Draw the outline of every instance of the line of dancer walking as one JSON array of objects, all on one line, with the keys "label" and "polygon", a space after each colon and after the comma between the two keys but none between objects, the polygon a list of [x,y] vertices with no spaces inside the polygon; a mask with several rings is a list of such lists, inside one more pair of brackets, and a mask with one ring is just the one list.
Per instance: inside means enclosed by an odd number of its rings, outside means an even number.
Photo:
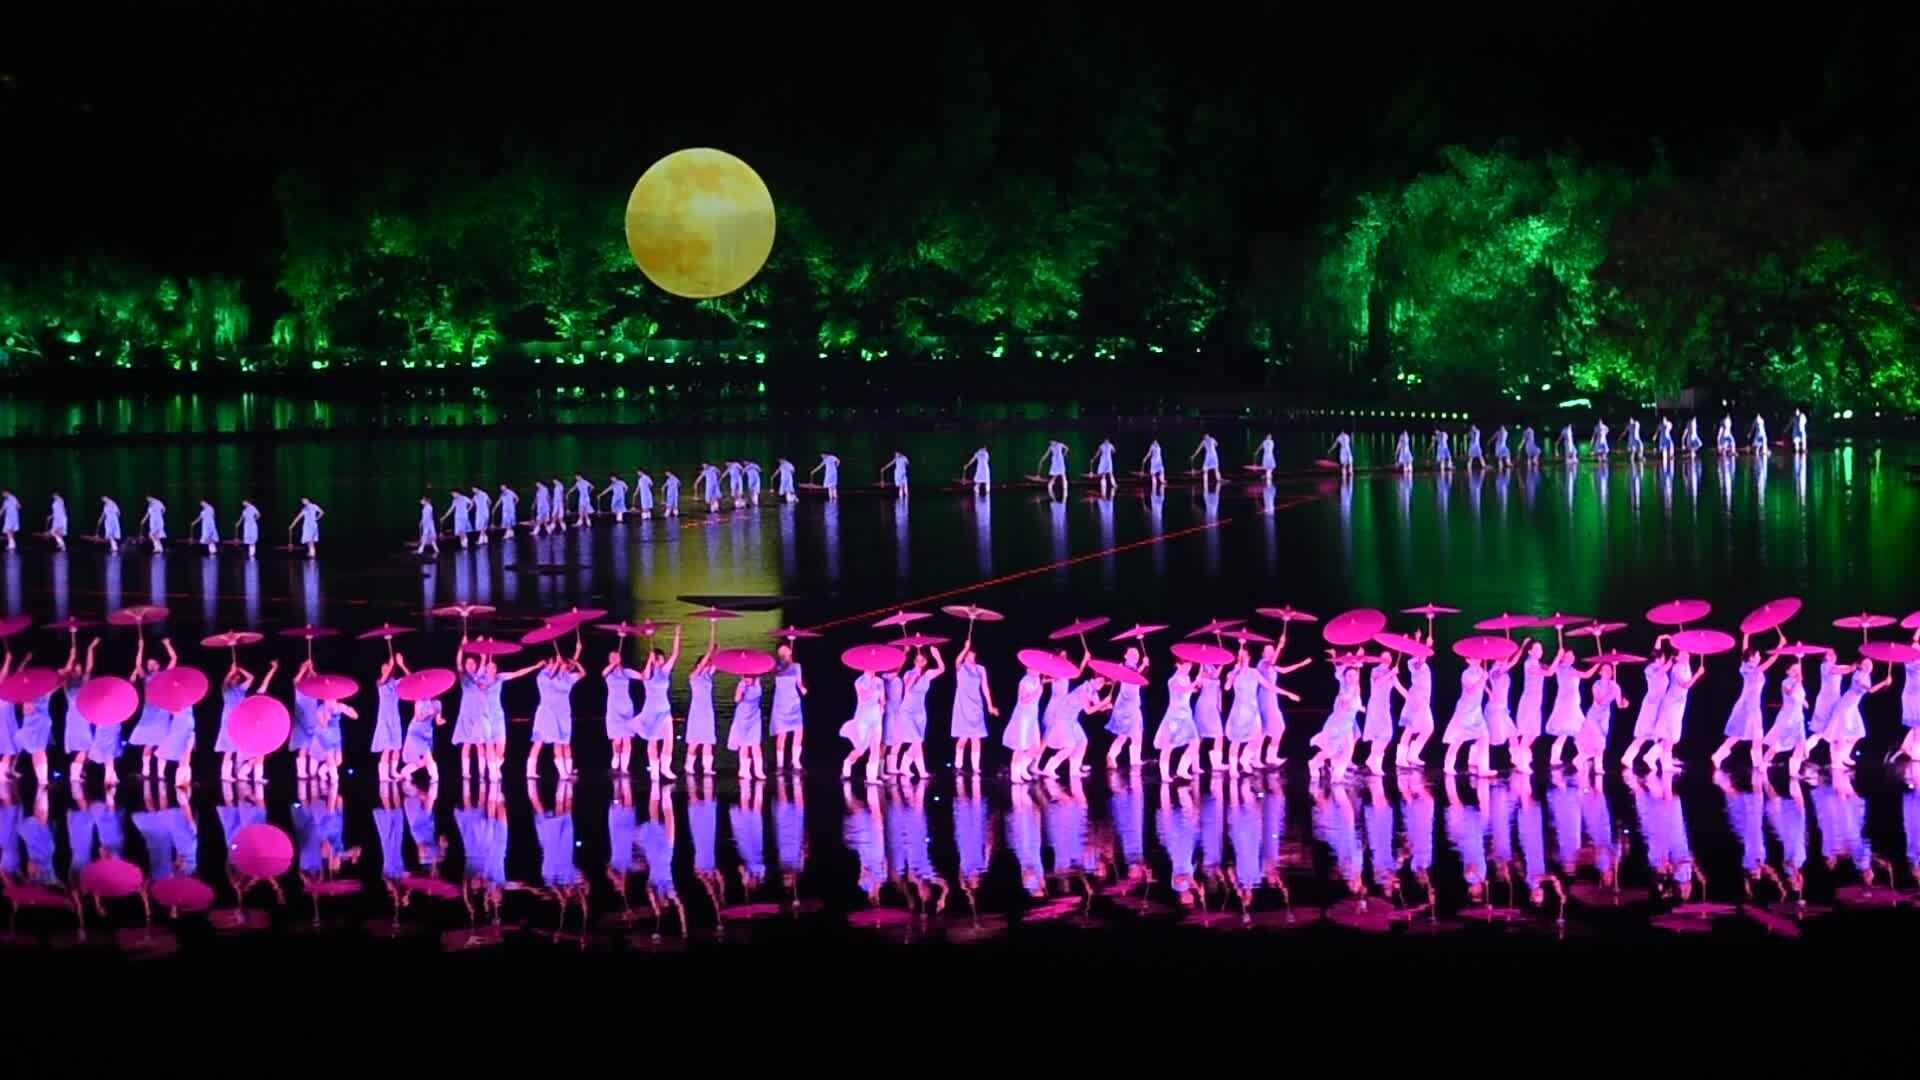
[{"label": "line of dancer walking", "polygon": [[[120,504],[110,496],[101,495],[99,512],[91,532],[76,535],[106,546],[110,554],[120,555],[122,545],[149,546],[153,554],[162,554],[169,539],[167,504],[153,495],[144,496],[144,507],[130,534],[125,530]],[[175,542],[204,549],[208,556],[218,556],[223,545],[245,549],[247,558],[256,558],[262,512],[251,500],[243,499],[229,540],[221,540],[219,513],[208,500],[200,500],[188,536]],[[302,550],[309,559],[317,556],[321,520],[326,511],[304,496],[287,528],[290,550]],[[34,534],[50,542],[58,551],[65,551],[73,527],[64,494],[55,490],[50,496],[44,528]],[[0,535],[8,552],[17,550],[22,527],[22,509],[18,498],[11,489],[0,489]]]},{"label": "line of dancer walking", "polygon": [[[1547,454],[1533,427],[1525,426],[1520,429],[1517,449],[1510,444],[1509,428],[1498,425],[1485,445],[1478,425],[1470,425],[1463,436],[1461,458],[1465,468],[1513,468],[1516,463],[1537,467]],[[1583,455],[1571,423],[1563,425],[1554,440],[1554,455],[1566,464],[1575,466],[1584,456],[1603,462],[1618,452],[1634,462],[1644,461],[1649,452],[1638,417],[1625,422],[1623,443],[1617,452],[1611,440],[1612,431],[1603,419],[1596,419]],[[1677,457],[1696,457],[1705,447],[1695,418],[1689,418],[1683,430],[1676,436],[1672,419],[1662,415],[1655,426],[1651,449],[1666,465]],[[1747,428],[1745,448],[1736,438],[1733,417],[1725,415],[1717,429],[1714,450],[1722,458],[1733,458],[1744,452],[1765,456],[1774,452],[1764,417],[1756,414]],[[1427,460],[1440,471],[1454,468],[1453,433],[1445,428],[1436,428],[1428,441]],[[1794,409],[1783,446],[1798,456],[1808,450],[1808,419],[1803,411]],[[1409,473],[1416,467],[1415,441],[1405,429],[1397,436],[1392,463],[1394,468]],[[1341,432],[1329,449],[1334,465],[1349,473],[1354,467],[1351,435]]]}]

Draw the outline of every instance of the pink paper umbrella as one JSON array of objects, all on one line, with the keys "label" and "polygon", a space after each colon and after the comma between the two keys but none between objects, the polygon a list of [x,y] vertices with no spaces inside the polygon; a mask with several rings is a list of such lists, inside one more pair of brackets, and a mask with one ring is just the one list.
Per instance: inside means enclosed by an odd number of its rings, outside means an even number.
[{"label": "pink paper umbrella", "polygon": [[204,912],[211,907],[215,899],[214,890],[204,882],[192,877],[171,877],[155,881],[149,891],[154,902],[176,914]]},{"label": "pink paper umbrella", "polygon": [[1920,647],[1908,643],[1886,642],[1870,642],[1862,644],[1859,651],[1860,655],[1869,659],[1892,664],[1903,664],[1920,660]]},{"label": "pink paper umbrella", "polygon": [[295,850],[293,843],[284,831],[270,824],[254,824],[242,828],[234,836],[229,859],[230,864],[243,875],[261,879],[277,878],[292,868]]},{"label": "pink paper umbrella", "polygon": [[712,664],[716,669],[726,673],[748,678],[761,676],[773,671],[776,659],[770,654],[758,650],[734,648],[717,651],[713,656]]},{"label": "pink paper umbrella", "polygon": [[1567,636],[1576,637],[1586,636],[1598,639],[1607,634],[1627,628],[1627,624],[1623,622],[1595,622],[1568,630]]},{"label": "pink paper umbrella", "polygon": [[1481,620],[1474,624],[1475,629],[1483,631],[1508,632],[1517,629],[1535,629],[1540,627],[1535,617],[1529,615],[1508,613],[1497,617]]},{"label": "pink paper umbrella", "polygon": [[0,680],[0,700],[20,704],[29,703],[45,696],[61,685],[63,680],[57,671],[47,668],[25,668],[15,672],[5,680]]},{"label": "pink paper umbrella", "polygon": [[1485,661],[1497,661],[1506,659],[1517,649],[1517,645],[1507,637],[1477,636],[1462,639],[1454,642],[1452,648],[1455,654],[1465,659]]},{"label": "pink paper umbrella", "polygon": [[1896,620],[1890,616],[1864,613],[1859,615],[1844,617],[1834,620],[1833,624],[1836,628],[1847,629],[1859,629],[1862,633],[1862,641],[1866,641],[1870,630],[1894,625]]},{"label": "pink paper umbrella", "polygon": [[1656,606],[1648,610],[1645,616],[1648,621],[1660,625],[1681,626],[1705,618],[1711,611],[1711,604],[1705,600],[1693,599],[1676,599]]},{"label": "pink paper umbrella", "polygon": [[1103,677],[1120,684],[1136,686],[1147,686],[1149,681],[1146,676],[1118,662],[1092,658],[1088,663],[1089,668]]},{"label": "pink paper umbrella", "polygon": [[946,643],[949,639],[941,636],[921,634],[913,634],[904,636],[893,643],[896,647],[907,648],[921,648],[941,645]]},{"label": "pink paper umbrella", "polygon": [[842,653],[842,664],[853,670],[869,673],[897,670],[905,660],[905,653],[900,649],[885,645],[870,644],[851,648]]},{"label": "pink paper umbrella", "polygon": [[1793,643],[1777,647],[1771,651],[1776,654],[1800,658],[1826,655],[1830,650],[1826,647],[1803,643]]},{"label": "pink paper umbrella", "polygon": [[929,613],[906,611],[902,610],[873,624],[874,628],[889,628],[898,627],[903,628],[914,622],[930,617]]},{"label": "pink paper umbrella", "polygon": [[492,605],[478,604],[451,604],[431,609],[430,614],[439,617],[455,617],[465,619],[493,614],[496,609]]},{"label": "pink paper umbrella", "polygon": [[978,621],[987,622],[994,622],[1001,621],[1004,617],[1000,612],[975,605],[949,605],[942,608],[942,612],[950,616],[966,619],[970,622]]},{"label": "pink paper umbrella", "polygon": [[228,726],[231,739],[241,753],[256,757],[267,755],[284,745],[291,729],[291,718],[287,706],[275,698],[262,694],[256,694],[248,697],[233,709],[229,717]]},{"label": "pink paper umbrella", "polygon": [[546,624],[523,635],[519,638],[519,643],[526,646],[534,646],[554,642],[572,632],[571,627]]},{"label": "pink paper umbrella", "polygon": [[1736,645],[1736,639],[1731,635],[1720,631],[1707,629],[1698,629],[1679,632],[1671,636],[1670,641],[1674,648],[1690,654],[1703,656],[1716,654],[1732,650]]},{"label": "pink paper umbrella", "polygon": [[488,638],[468,642],[464,647],[465,651],[481,656],[496,657],[512,655],[522,651],[522,645]]},{"label": "pink paper umbrella", "polygon": [[279,631],[279,636],[310,641],[336,636],[340,633],[337,629],[310,624],[287,628]]},{"label": "pink paper umbrella", "polygon": [[1401,613],[1425,617],[1431,619],[1436,616],[1445,615],[1459,614],[1461,609],[1429,603],[1416,607],[1402,609]]},{"label": "pink paper umbrella", "polygon": [[123,723],[134,715],[139,706],[139,693],[128,680],[115,676],[100,676],[90,680],[80,688],[75,698],[75,704],[86,721],[97,726],[109,726]]},{"label": "pink paper umbrella", "polygon": [[1222,637],[1232,639],[1245,644],[1265,644],[1272,643],[1273,639],[1252,631],[1244,629],[1238,629],[1222,633]]},{"label": "pink paper umbrella", "polygon": [[1093,617],[1077,620],[1049,634],[1049,640],[1063,640],[1077,637],[1097,630],[1108,624],[1110,619],[1106,617]]},{"label": "pink paper umbrella", "polygon": [[790,626],[773,632],[770,636],[778,640],[793,641],[805,639],[814,639],[822,636],[817,632]]},{"label": "pink paper umbrella", "polygon": [[14,615],[0,619],[0,638],[8,638],[13,637],[31,627],[32,623],[30,617],[25,615]]},{"label": "pink paper umbrella", "polygon": [[[733,611],[710,606],[689,614],[688,618],[706,619],[712,621],[740,618],[740,613]],[[923,613],[916,617],[923,618],[928,617]]]},{"label": "pink paper umbrella", "polygon": [[390,623],[383,623],[382,625],[356,635],[358,640],[390,640],[395,637],[415,632],[414,628]]},{"label": "pink paper umbrella", "polygon": [[227,631],[210,636],[201,640],[202,647],[213,648],[226,648],[233,651],[239,647],[256,644],[263,640],[263,634],[251,631]]},{"label": "pink paper umbrella", "polygon": [[1047,678],[1070,678],[1079,673],[1079,665],[1056,654],[1038,649],[1023,649],[1016,654],[1017,658],[1026,669]]},{"label": "pink paper umbrella", "polygon": [[1749,635],[1775,629],[1794,617],[1802,609],[1802,600],[1794,597],[1786,597],[1771,601],[1758,607],[1741,620],[1739,627],[1742,634]]},{"label": "pink paper umbrella", "polygon": [[69,617],[45,625],[43,629],[52,632],[59,632],[76,633],[80,630],[88,628],[96,624],[92,621],[75,617]]},{"label": "pink paper umbrella", "polygon": [[1375,635],[1372,639],[1375,643],[1399,653],[1413,657],[1424,658],[1432,656],[1434,651],[1430,645],[1414,638],[1398,634],[1384,632]]},{"label": "pink paper umbrella", "polygon": [[602,609],[588,609],[575,608],[568,611],[547,616],[544,620],[548,625],[570,629],[604,618],[608,613]]},{"label": "pink paper umbrella", "polygon": [[1178,659],[1184,662],[1206,665],[1223,665],[1232,662],[1235,658],[1232,652],[1219,646],[1193,642],[1180,642],[1171,647],[1172,654]]},{"label": "pink paper umbrella", "polygon": [[1150,635],[1169,629],[1165,624],[1135,624],[1134,626],[1113,636],[1110,640],[1116,642],[1139,640],[1143,640]]},{"label": "pink paper umbrella", "polygon": [[400,701],[417,702],[439,697],[454,687],[459,678],[453,670],[442,668],[423,669],[402,679],[395,690]]},{"label": "pink paper umbrella", "polygon": [[1256,609],[1256,614],[1262,617],[1281,621],[1286,624],[1293,621],[1312,622],[1317,622],[1318,618],[1311,614],[1294,608],[1289,605],[1280,607],[1262,607]]},{"label": "pink paper umbrella", "polygon": [[138,626],[163,620],[169,615],[168,609],[155,605],[135,605],[110,613],[106,618],[111,625],[126,626]]},{"label": "pink paper umbrella", "polygon": [[106,855],[83,868],[80,878],[80,888],[83,893],[105,899],[114,899],[133,895],[139,892],[145,880],[145,875],[137,865],[116,856]]},{"label": "pink paper umbrella", "polygon": [[1900,625],[1902,628],[1912,630],[1920,630],[1920,611],[1916,611],[1901,620]]},{"label": "pink paper umbrella", "polygon": [[150,704],[165,711],[178,712],[191,708],[205,698],[210,689],[210,682],[205,673],[196,668],[187,666],[176,666],[155,673],[147,678],[147,697]]},{"label": "pink paper umbrella", "polygon": [[1188,639],[1210,636],[1217,636],[1227,630],[1235,628],[1244,624],[1246,620],[1242,619],[1215,619],[1184,636]]},{"label": "pink paper umbrella", "polygon": [[1375,609],[1355,609],[1336,616],[1325,624],[1322,629],[1323,638],[1327,643],[1337,646],[1356,646],[1370,641],[1386,628],[1387,620],[1385,613]]},{"label": "pink paper umbrella", "polygon": [[297,682],[294,687],[301,693],[322,701],[333,702],[349,699],[359,691],[359,686],[355,680],[348,676],[333,674],[314,674]]},{"label": "pink paper umbrella", "polygon": [[1617,651],[1606,651],[1593,656],[1590,662],[1598,664],[1613,664],[1640,663],[1645,661],[1646,657],[1635,654]]},{"label": "pink paper umbrella", "polygon": [[613,633],[622,637],[650,634],[651,630],[640,624],[631,624],[623,621],[614,623],[602,623],[593,627],[594,631]]}]

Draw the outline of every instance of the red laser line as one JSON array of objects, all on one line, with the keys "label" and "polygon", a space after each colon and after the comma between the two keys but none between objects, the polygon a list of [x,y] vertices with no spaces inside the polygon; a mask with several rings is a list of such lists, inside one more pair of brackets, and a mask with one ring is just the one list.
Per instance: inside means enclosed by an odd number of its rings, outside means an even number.
[{"label": "red laser line", "polygon": [[[1050,563],[1013,573],[895,603],[878,609],[846,616],[805,628],[818,632],[881,615],[889,614],[913,606],[981,590],[1087,561],[1221,527],[1231,523],[1234,518],[1225,518],[1217,521],[1194,526]],[[1317,496],[1300,496],[1276,504],[1274,513],[1316,500]]]},{"label": "red laser line", "polygon": [[1187,528],[1046,564],[1017,572],[899,602],[874,610],[845,616],[806,628],[817,632],[880,615],[888,614],[913,606],[981,590],[1090,560],[1220,527],[1230,523],[1233,519],[1228,518]]}]

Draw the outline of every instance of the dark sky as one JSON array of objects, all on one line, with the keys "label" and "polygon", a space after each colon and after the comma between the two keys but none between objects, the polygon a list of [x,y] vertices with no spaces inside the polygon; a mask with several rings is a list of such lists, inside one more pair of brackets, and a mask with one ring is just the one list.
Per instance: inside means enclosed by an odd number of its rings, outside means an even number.
[{"label": "dark sky", "polygon": [[1334,194],[1431,165],[1435,146],[1499,140],[1643,163],[1657,140],[1683,170],[1746,135],[1788,130],[1813,145],[1862,138],[1882,147],[1887,169],[1903,169],[1920,140],[1920,54],[1911,22],[1811,8],[1775,17],[1754,6],[1713,14],[1674,14],[1672,5],[1525,5],[1509,16],[1398,14],[1374,4],[1243,18],[1227,8],[1150,5],[1151,20],[1088,20],[1071,13],[942,20],[891,7],[878,22],[755,16],[747,5],[705,5],[700,23],[648,14],[659,5],[622,5],[623,15],[561,4],[153,4],[127,7],[31,4],[0,51],[0,160],[10,188],[0,234],[9,261],[41,261],[89,250],[131,254],[191,269],[271,259],[278,222],[272,187],[280,173],[301,170],[345,186],[401,170],[428,177],[545,156],[609,177],[634,177],[659,154],[685,144],[721,145],[755,163],[778,193],[783,170],[801,163],[869,162],[992,105],[1009,162],[1039,162],[1114,93],[1154,91],[1177,126],[1203,108],[1237,114],[1267,149],[1280,198],[1297,199],[1303,187]]}]

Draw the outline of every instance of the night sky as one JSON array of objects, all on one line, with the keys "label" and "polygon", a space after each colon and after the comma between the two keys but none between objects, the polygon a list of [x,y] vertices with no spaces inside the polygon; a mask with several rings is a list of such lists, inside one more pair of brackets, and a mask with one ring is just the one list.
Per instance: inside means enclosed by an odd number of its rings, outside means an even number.
[{"label": "night sky", "polygon": [[7,133],[9,198],[0,242],[15,265],[86,253],[130,255],[173,272],[270,270],[279,246],[275,180],[290,171],[345,185],[396,172],[485,171],[528,158],[558,159],[603,181],[615,200],[656,156],[683,145],[716,144],[753,162],[775,192],[837,184],[848,199],[910,202],[898,163],[940,154],[941,134],[993,121],[995,160],[970,182],[990,185],[995,168],[1048,169],[1077,128],[1117,95],[1153,94],[1170,129],[1220,123],[1246,149],[1231,162],[1186,161],[1192,170],[1234,169],[1241,195],[1229,218],[1250,232],[1302,231],[1350,192],[1426,169],[1443,144],[1577,150],[1583,157],[1644,167],[1659,149],[1680,172],[1736,139],[1783,131],[1813,147],[1859,141],[1884,165],[1886,185],[1909,187],[1920,140],[1920,51],[1913,28],[1866,15],[1673,15],[1662,5],[1593,5],[1558,13],[1532,6],[1509,17],[1289,14],[1246,20],[1218,12],[1099,22],[1064,13],[1014,20],[889,17],[889,25],[720,13],[703,24],[547,4],[490,10],[482,5],[219,5],[161,4],[118,12],[75,4],[63,15],[36,5],[0,63],[0,124]]}]

